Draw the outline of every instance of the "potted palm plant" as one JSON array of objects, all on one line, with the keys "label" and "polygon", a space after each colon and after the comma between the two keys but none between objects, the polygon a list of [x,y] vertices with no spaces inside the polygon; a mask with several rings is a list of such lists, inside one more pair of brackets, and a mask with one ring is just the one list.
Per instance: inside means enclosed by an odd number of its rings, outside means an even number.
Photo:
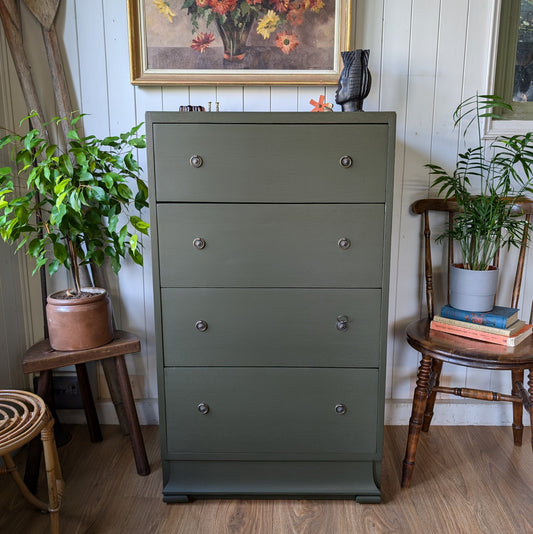
[{"label": "potted palm plant", "polygon": [[480,95],[476,94],[460,103],[453,115],[455,128],[462,124],[465,136],[471,129],[475,129],[475,144],[458,154],[456,167],[450,175],[440,166],[433,164],[426,165],[434,179],[432,186],[439,188],[438,193],[446,199],[456,200],[459,210],[451,226],[436,239],[450,237],[459,245],[463,263],[453,265],[450,272],[450,306],[471,311],[490,311],[493,307],[498,275],[494,262],[498,249],[504,247],[519,246],[524,236],[525,223],[515,203],[533,191],[533,154],[532,133],[500,137],[491,143],[485,144],[482,137],[482,119],[487,118],[501,118],[495,110],[513,108],[497,95]]},{"label": "potted palm plant", "polygon": [[[73,350],[98,346],[109,342],[113,336],[110,300],[105,290],[100,288],[81,288],[79,265],[93,263],[99,266],[108,258],[114,272],[118,273],[123,259],[128,255],[136,264],[143,265],[140,234],[147,234],[149,226],[137,213],[147,205],[147,186],[140,176],[140,169],[134,155],[134,150],[146,147],[144,135],[138,135],[139,125],[120,135],[100,139],[92,135],[80,137],[77,128],[82,115],[69,119],[68,150],[61,154],[58,148],[32,128],[26,135],[8,134],[0,139],[0,149],[10,147],[13,165],[0,168],[0,235],[4,241],[16,245],[15,251],[24,250],[36,261],[34,273],[44,265],[52,276],[63,265],[72,272],[73,288],[47,296],[47,316],[51,346],[57,350]],[[129,213],[129,207],[135,207],[136,213]]]}]

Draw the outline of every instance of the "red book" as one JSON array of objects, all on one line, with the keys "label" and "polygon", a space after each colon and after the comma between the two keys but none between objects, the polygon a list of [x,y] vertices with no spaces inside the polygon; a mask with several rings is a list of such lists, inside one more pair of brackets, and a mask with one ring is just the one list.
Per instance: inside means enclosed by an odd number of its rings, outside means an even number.
[{"label": "red book", "polygon": [[432,321],[430,327],[431,329],[472,339],[508,346],[516,346],[529,336],[533,329],[532,325],[527,324],[512,336],[508,336],[489,333],[476,330],[466,327],[462,327],[441,323],[436,321]]}]

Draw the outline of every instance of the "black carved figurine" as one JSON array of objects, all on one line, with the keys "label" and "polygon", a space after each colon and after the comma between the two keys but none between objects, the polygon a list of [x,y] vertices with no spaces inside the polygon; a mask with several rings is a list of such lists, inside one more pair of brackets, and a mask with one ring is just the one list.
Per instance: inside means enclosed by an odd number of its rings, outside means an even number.
[{"label": "black carved figurine", "polygon": [[363,100],[368,96],[371,86],[371,75],[368,68],[369,50],[357,49],[358,50],[341,52],[341,56],[343,60],[344,67],[340,75],[335,100],[342,107],[342,111],[363,111]]}]

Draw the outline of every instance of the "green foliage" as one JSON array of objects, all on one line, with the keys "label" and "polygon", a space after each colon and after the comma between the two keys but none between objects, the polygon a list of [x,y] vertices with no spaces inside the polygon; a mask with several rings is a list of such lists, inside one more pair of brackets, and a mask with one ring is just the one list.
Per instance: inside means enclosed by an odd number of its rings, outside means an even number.
[{"label": "green foliage", "polygon": [[[526,223],[512,206],[513,202],[533,193],[533,133],[499,138],[487,146],[483,145],[481,130],[481,119],[487,117],[500,118],[493,109],[512,109],[502,98],[493,95],[475,95],[462,102],[453,113],[454,125],[464,124],[464,135],[473,126],[477,130],[477,145],[459,154],[453,174],[448,174],[442,167],[432,164],[425,165],[435,177],[432,185],[439,188],[438,193],[447,199],[455,198],[461,211],[455,217],[453,226],[437,238],[451,237],[459,243],[465,267],[474,270],[487,270],[492,263],[499,247],[519,246],[523,238]],[[473,184],[479,184],[479,192],[473,193]]]},{"label": "green foliage", "polygon": [[[14,166],[0,168],[0,235],[4,241],[16,245],[17,251],[27,244],[27,253],[36,260],[35,271],[45,264],[52,276],[62,265],[72,270],[75,280],[76,290],[80,290],[77,265],[92,262],[100,266],[108,256],[114,273],[120,271],[122,259],[128,255],[140,266],[143,262],[139,235],[148,234],[149,224],[143,221],[136,212],[147,206],[148,188],[140,176],[141,170],[134,156],[134,151],[145,147],[145,135],[138,135],[139,125],[120,135],[99,139],[94,136],[80,137],[75,126],[84,115],[77,115],[70,122],[68,153],[60,153],[57,146],[48,142],[34,129],[23,135],[10,134],[0,139],[0,148],[10,146]],[[14,186],[18,182],[23,191],[17,195]],[[129,214],[129,207],[135,207],[136,214]],[[26,180],[24,188],[22,177]]]}]

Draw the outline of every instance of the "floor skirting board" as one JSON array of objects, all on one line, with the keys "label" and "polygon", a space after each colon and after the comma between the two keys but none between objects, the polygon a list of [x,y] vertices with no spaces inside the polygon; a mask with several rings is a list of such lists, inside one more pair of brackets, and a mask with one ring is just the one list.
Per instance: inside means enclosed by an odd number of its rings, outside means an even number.
[{"label": "floor skirting board", "polygon": [[[157,425],[159,421],[158,412],[158,399],[144,399],[140,400],[136,399],[135,402],[140,425]],[[100,424],[118,424],[118,420],[113,403],[109,400],[105,401],[96,401],[96,407]],[[58,410],[58,415],[63,423],[72,424],[85,424],[85,418],[83,409],[71,409],[67,410]]]},{"label": "floor skirting board", "polygon": [[[476,425],[503,426],[512,424],[512,407],[510,402],[492,402],[456,399],[445,399],[436,401],[432,425]],[[387,400],[385,410],[385,425],[407,425],[411,414],[412,400]],[[526,422],[526,413],[524,413],[524,421]]]}]

